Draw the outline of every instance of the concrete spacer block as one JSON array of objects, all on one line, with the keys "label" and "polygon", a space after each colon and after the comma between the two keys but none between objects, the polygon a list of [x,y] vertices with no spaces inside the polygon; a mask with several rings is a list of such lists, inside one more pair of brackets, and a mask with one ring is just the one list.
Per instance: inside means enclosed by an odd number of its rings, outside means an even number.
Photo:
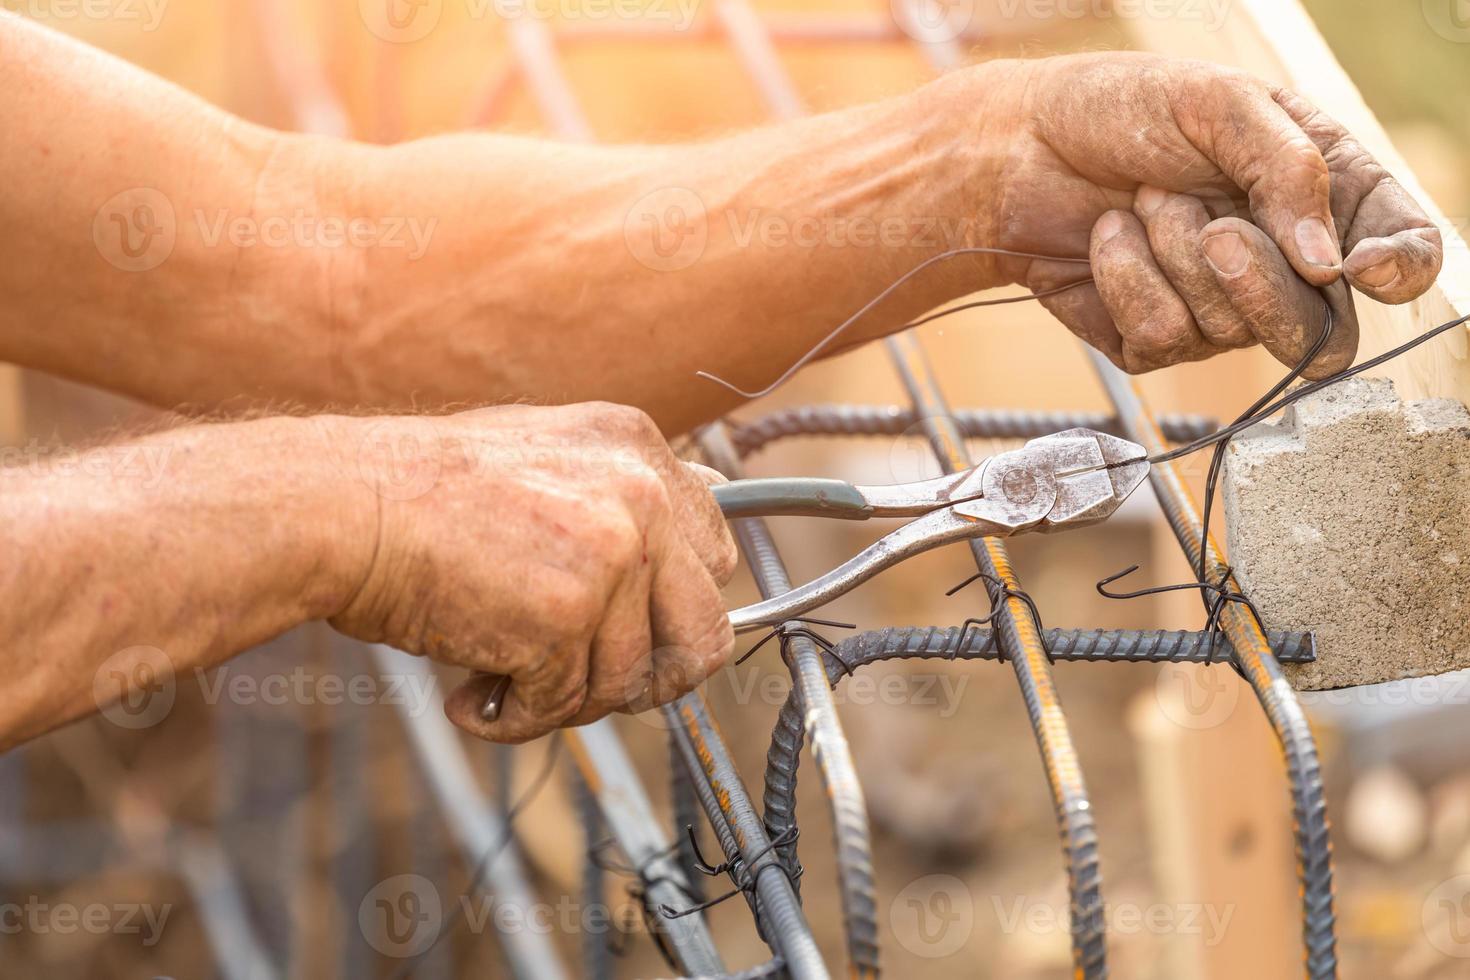
[{"label": "concrete spacer block", "polygon": [[1336,384],[1290,407],[1277,424],[1260,424],[1239,435],[1228,447],[1222,485],[1229,559],[1240,582],[1270,628],[1311,629],[1318,635],[1318,663],[1284,667],[1294,685],[1307,691],[1361,685],[1470,667],[1470,412],[1457,401],[1439,399],[1403,404],[1389,380],[1359,377]]}]

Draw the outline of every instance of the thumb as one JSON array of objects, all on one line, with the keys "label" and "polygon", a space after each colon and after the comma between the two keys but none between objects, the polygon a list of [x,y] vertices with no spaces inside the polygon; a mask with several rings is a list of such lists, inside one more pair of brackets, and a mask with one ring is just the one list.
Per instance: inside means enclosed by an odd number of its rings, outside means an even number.
[{"label": "thumb", "polygon": [[1295,272],[1308,283],[1324,287],[1341,276],[1342,256],[1330,203],[1331,177],[1326,160],[1310,137],[1274,98],[1267,86],[1252,79],[1230,74],[1210,78],[1207,92],[1192,91],[1190,100],[1201,99],[1209,112],[1196,105],[1175,108],[1177,117],[1193,120],[1191,139],[1229,179],[1247,193],[1253,222],[1268,233]]}]

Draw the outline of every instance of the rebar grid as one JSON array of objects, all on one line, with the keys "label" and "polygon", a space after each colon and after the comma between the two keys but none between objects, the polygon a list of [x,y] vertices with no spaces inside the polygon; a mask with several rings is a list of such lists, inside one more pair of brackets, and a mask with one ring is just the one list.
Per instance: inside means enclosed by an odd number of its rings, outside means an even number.
[{"label": "rebar grid", "polygon": [[[1020,598],[1021,587],[1002,541],[987,537],[969,544],[985,583],[1001,648],[1014,670],[1042,758],[1051,793],[1063,849],[1072,917],[1071,936],[1074,971],[1086,978],[1104,978],[1107,972],[1098,842],[1092,808],[1070,732],[1052,677],[1051,663],[1031,606]],[[920,416],[940,464],[946,472],[957,472],[971,466],[968,452],[917,338],[908,333],[889,338],[885,343]]]},{"label": "rebar grid", "polygon": [[[1050,665],[1037,625],[1026,605],[1013,594],[1020,589],[1003,546],[997,540],[971,543],[997,613],[998,644],[1014,667],[1042,753],[1061,829],[1074,913],[1073,948],[1075,971],[1082,977],[1107,976],[1095,831],[1089,802],[1067,726],[1051,680]],[[1332,932],[1330,856],[1315,748],[1299,706],[1258,628],[1243,624],[1241,610],[1230,608],[1224,617],[1236,660],[1250,679],[1286,749],[1298,819],[1298,846],[1307,912],[1307,968],[1313,978],[1335,975]],[[952,469],[966,465],[965,431],[980,433],[998,419],[968,418],[965,427],[951,415],[913,337],[890,338],[888,346],[914,400],[912,420],[886,412],[860,419],[860,425],[907,427],[920,420],[943,465]],[[790,118],[804,111],[801,97],[780,64],[767,24],[742,0],[714,0],[718,22],[776,118]],[[767,827],[776,834],[794,819],[795,759],[802,743],[803,729],[787,714],[774,732],[767,772]],[[549,30],[531,51],[518,44],[517,55],[547,119],[566,137],[586,139],[585,120],[567,126],[566,83],[556,64]],[[920,16],[903,30],[938,71],[962,65],[963,52],[955,40],[923,37]],[[1191,540],[1177,518],[1184,511],[1165,483],[1184,493],[1171,470],[1153,478],[1160,501],[1188,554]],[[802,432],[801,420],[787,417],[758,429],[740,429],[741,449],[751,451],[773,438]],[[1140,405],[1135,412],[1109,387],[1124,429],[1137,441],[1136,426],[1141,420],[1157,439],[1156,425]],[[766,531],[742,535],[749,561],[779,560]],[[816,651],[811,641],[795,636],[787,644],[796,662],[810,662]],[[848,421],[817,411],[813,419],[825,432]],[[739,850],[721,833],[727,856]],[[867,37],[903,40],[886,30]],[[858,966],[850,930],[848,938],[852,966]],[[901,3],[893,8],[896,15],[915,8]],[[819,32],[824,40],[838,40],[836,33]],[[844,911],[848,912],[852,896],[844,892]],[[803,674],[792,667],[799,687]],[[832,729],[841,735],[834,715]],[[793,852],[784,855],[795,866]]]},{"label": "rebar grid", "polygon": [[[1235,663],[1254,691],[1283,748],[1289,784],[1303,909],[1304,963],[1307,975],[1315,980],[1337,976],[1332,851],[1321,768],[1315,738],[1302,708],[1252,613],[1240,604],[1226,603],[1220,614],[1221,623],[1232,644]],[[1240,591],[1215,540],[1207,534],[1191,495],[1171,463],[1152,465],[1149,478],[1159,504],[1192,566],[1198,568],[1202,550],[1206,553],[1205,575],[1211,582],[1226,581],[1232,590]],[[1162,438],[1135,385],[1097,351],[1088,352],[1130,438],[1152,455],[1164,449]]]},{"label": "rebar grid", "polygon": [[[744,422],[730,422],[729,438],[742,457],[752,455],[774,442],[797,436],[885,436],[920,435],[918,414],[912,407],[889,405],[818,404],[781,409]],[[1096,412],[1020,411],[997,409],[958,409],[952,416],[963,437],[971,439],[1031,439],[1074,428],[1087,428],[1121,436],[1123,430],[1114,416]],[[1158,421],[1164,437],[1171,442],[1186,443],[1208,435],[1219,428],[1216,420],[1193,415],[1162,416]]]},{"label": "rebar grid", "polygon": [[[831,705],[830,688],[845,669],[803,636],[785,641],[794,687],[773,737],[766,775],[766,815],[762,825],[703,700],[693,694],[666,708],[673,747],[689,778],[679,794],[679,821],[687,820],[690,790],[705,811],[728,861],[745,861],[750,905],[777,958],[736,976],[826,976],[798,901],[794,844],[773,853],[769,843],[793,826],[796,761],[808,729],[833,810],[850,966],[855,975],[877,976],[877,937],[867,819],[845,738]],[[1029,610],[1014,594],[1020,587],[999,541],[971,543],[997,613],[994,631],[865,634],[839,645],[839,656],[857,655],[849,666],[897,656],[985,657],[1001,654],[1013,665],[1043,755],[1062,834],[1074,911],[1074,963],[1079,977],[1106,976],[1095,832],[1088,798],[1051,676],[1047,646]],[[890,338],[889,349],[915,403],[912,408],[822,406],[770,416],[726,433],[715,429],[715,448],[733,462],[776,438],[794,435],[897,434],[920,424],[946,469],[965,466],[964,436],[1026,437],[1077,425],[1121,431],[1152,449],[1162,444],[1154,423],[1126,381],[1094,354],[1119,417],[949,411],[915,338]],[[1330,848],[1315,745],[1299,705],[1266,639],[1244,611],[1232,606],[1222,616],[1234,661],[1250,681],[1285,749],[1297,827],[1298,862],[1303,884],[1307,971],[1312,978],[1335,976]],[[774,29],[743,0],[714,0],[715,24],[670,36],[677,41],[726,37],[777,119],[803,114],[803,101],[779,62],[774,42],[912,42],[938,70],[948,70],[964,62],[956,40],[924,36],[924,17],[879,22],[788,16]],[[689,862],[671,858],[666,838],[646,822],[647,799],[632,769],[608,760],[625,756],[612,726],[602,722],[572,737],[574,756],[616,840],[635,862],[665,860],[669,882],[680,879]],[[550,129],[563,140],[589,142],[594,134],[558,61],[555,34],[534,17],[504,20],[516,67]],[[1156,637],[1116,635],[1106,641],[1116,658],[1214,661],[1221,653],[1218,639],[1175,634]],[[1198,516],[1171,467],[1155,467],[1151,478],[1162,506],[1187,555],[1198,558]],[[699,913],[675,920],[669,937],[683,969],[706,974],[722,969]],[[737,529],[763,589],[779,590],[786,573],[762,523],[744,520]],[[296,77],[314,109],[337,109],[323,78],[310,64],[283,63],[276,70]],[[1044,637],[1059,658],[1097,650],[1101,641],[1051,631]],[[488,121],[510,88],[503,82],[487,87],[475,121]],[[1206,419],[1160,419],[1177,439],[1207,428]],[[1271,636],[1283,655],[1301,656],[1301,638]],[[894,0],[896,18],[932,0]],[[1211,541],[1211,562],[1219,575],[1224,565]],[[654,36],[630,29],[600,36]],[[346,113],[326,113],[329,131]],[[276,0],[256,0],[266,11]]]}]

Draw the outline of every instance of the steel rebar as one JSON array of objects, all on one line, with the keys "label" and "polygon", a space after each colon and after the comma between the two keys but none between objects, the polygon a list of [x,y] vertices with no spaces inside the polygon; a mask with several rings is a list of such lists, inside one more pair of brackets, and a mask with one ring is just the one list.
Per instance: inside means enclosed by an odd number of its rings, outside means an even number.
[{"label": "steel rebar", "polygon": [[[820,649],[808,639],[794,635],[787,644],[794,689],[803,702],[803,725],[793,736],[798,752],[804,737],[809,739],[829,805],[837,849],[839,888],[850,968],[858,977],[876,977],[879,971],[876,904],[870,832],[865,802],[848,742],[838,720]],[[730,522],[762,596],[767,598],[790,591],[792,584],[766,523],[758,518],[746,518]],[[699,442],[710,464],[732,479],[742,476],[741,464],[722,424],[715,424],[702,431]],[[795,865],[795,842],[780,849],[782,864],[789,869]],[[771,770],[767,767],[768,793]]]},{"label": "steel rebar", "polygon": [[[989,593],[1000,644],[1016,675],[1044,764],[1051,792],[1064,855],[1072,916],[1071,937],[1074,971],[1089,980],[1107,976],[1104,919],[1096,826],[1077,755],[1059,699],[1038,624],[1028,604],[1019,597],[1020,587],[1002,541],[987,537],[969,543]],[[887,338],[888,349],[943,470],[957,473],[971,464],[966,447],[916,337],[910,332]]]},{"label": "steel rebar", "polygon": [[[1303,933],[1306,973],[1313,980],[1337,976],[1331,841],[1320,762],[1313,733],[1297,698],[1252,613],[1240,604],[1227,602],[1219,619],[1233,646],[1236,663],[1257,696],[1281,744],[1289,783],[1303,911]],[[1198,510],[1172,463],[1151,466],[1150,481],[1161,507],[1193,568],[1198,568],[1202,547],[1207,553],[1206,575],[1213,581],[1221,581],[1227,569],[1222,553],[1212,538],[1205,537]],[[1092,361],[1130,439],[1143,445],[1151,455],[1166,448],[1133,382],[1097,352],[1089,349]],[[1229,588],[1239,589],[1231,578]]]},{"label": "steel rebar", "polygon": [[[798,436],[878,436],[923,435],[917,431],[919,419],[913,407],[885,405],[818,404],[781,409],[742,423],[730,422],[730,438],[741,456],[747,456],[780,439]],[[975,409],[958,409],[953,418],[965,438],[1030,439],[1072,428],[1089,428],[1114,434],[1123,434],[1116,417],[1104,413],[1086,412],[1054,412]],[[1171,442],[1186,443],[1218,430],[1217,421],[1200,416],[1176,415],[1159,419],[1165,437]]]},{"label": "steel rebar", "polygon": [[700,693],[695,691],[662,708],[665,717],[672,725],[686,765],[705,776],[694,783],[728,858],[739,862],[734,876],[751,903],[759,930],[794,980],[825,980],[830,977],[783,865],[774,852],[773,846]]}]

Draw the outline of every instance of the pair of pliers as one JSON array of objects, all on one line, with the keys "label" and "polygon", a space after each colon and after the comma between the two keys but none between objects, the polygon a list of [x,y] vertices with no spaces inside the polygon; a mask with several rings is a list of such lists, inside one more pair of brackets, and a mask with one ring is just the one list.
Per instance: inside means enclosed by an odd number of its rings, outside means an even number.
[{"label": "pair of pliers", "polygon": [[[983,537],[1006,537],[1029,531],[1048,533],[1092,525],[1108,518],[1145,479],[1150,469],[1143,446],[1096,430],[1076,428],[1033,439],[1020,448],[989,457],[966,471],[920,482],[883,486],[858,486],[840,480],[809,478],[748,479],[715,486],[711,490],[726,519],[777,516],[800,516],[855,520],[888,517],[915,517],[828,573],[788,592],[729,612],[730,623],[737,634],[786,622],[836,599],[896,564],[941,545]],[[500,677],[482,707],[482,716],[491,722],[497,719],[510,687],[509,677]]]}]

